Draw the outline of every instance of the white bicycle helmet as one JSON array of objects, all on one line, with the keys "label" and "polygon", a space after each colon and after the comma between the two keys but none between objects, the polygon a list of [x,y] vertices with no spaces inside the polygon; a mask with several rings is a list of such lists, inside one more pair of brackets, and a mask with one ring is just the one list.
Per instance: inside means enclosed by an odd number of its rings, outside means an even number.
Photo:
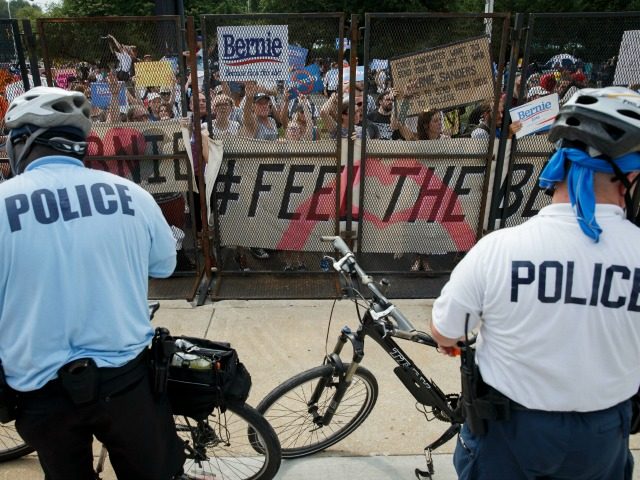
[{"label": "white bicycle helmet", "polygon": [[[5,116],[6,127],[10,130],[7,145],[7,151],[10,165],[14,174],[22,173],[26,167],[26,159],[29,155],[35,143],[47,146],[60,152],[77,156],[83,156],[86,151],[86,144],[85,140],[91,131],[91,122],[90,118],[91,106],[86,97],[80,92],[66,90],[54,87],[36,87],[12,100]],[[18,156],[13,146],[23,142],[24,147]]]},{"label": "white bicycle helmet", "polygon": [[561,109],[549,133],[549,140],[553,142],[564,140],[571,142],[579,142],[597,151],[594,156],[601,154],[614,159],[633,152],[640,152],[640,94],[632,90],[621,87],[609,87],[598,89],[589,88],[578,90]]},{"label": "white bicycle helmet", "polygon": [[81,92],[69,91],[55,87],[35,87],[14,99],[9,106],[5,117],[6,127],[11,130],[27,125],[32,125],[43,128],[66,127],[73,127],[79,129],[87,137],[91,129],[91,122],[90,118],[91,106],[89,102]]}]

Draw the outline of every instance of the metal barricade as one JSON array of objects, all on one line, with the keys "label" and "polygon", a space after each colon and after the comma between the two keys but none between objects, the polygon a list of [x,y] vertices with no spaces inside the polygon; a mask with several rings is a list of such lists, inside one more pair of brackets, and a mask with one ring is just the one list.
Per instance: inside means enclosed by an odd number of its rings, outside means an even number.
[{"label": "metal barricade", "polygon": [[[430,278],[439,277],[430,291],[437,292],[443,280],[463,254],[473,246],[483,231],[493,154],[502,112],[501,92],[510,17],[506,14],[480,15],[471,14],[365,14],[363,122],[359,158],[353,159],[356,170],[354,191],[359,191],[359,198],[353,201],[360,258],[368,270],[398,273]],[[471,131],[483,128],[482,136]],[[386,82],[379,81],[381,76],[387,76]]]},{"label": "metal barricade", "polygon": [[200,231],[197,227],[200,210],[194,202],[195,176],[186,150],[191,148],[188,133],[184,132],[180,121],[187,109],[185,92],[186,78],[184,37],[179,17],[115,17],[91,18],[38,19],[38,30],[47,80],[51,85],[83,92],[91,100],[93,128],[88,140],[89,148],[85,163],[88,167],[102,169],[126,178],[142,186],[154,196],[173,231],[177,244],[178,265],[173,277],[184,277],[186,281],[172,283],[170,288],[160,282],[152,283],[150,296],[161,298],[194,298],[198,279],[205,270],[206,259],[202,254]]},{"label": "metal barricade", "polygon": [[233,273],[251,277],[253,284],[251,296],[267,296],[276,274],[304,276],[297,289],[287,288],[292,296],[315,296],[316,289],[323,289],[325,280],[313,281],[314,274],[321,274],[320,262],[326,249],[318,237],[337,233],[341,179],[341,142],[329,132],[320,114],[327,97],[323,95],[322,70],[342,63],[342,45],[336,46],[336,39],[343,37],[343,14],[279,14],[275,15],[206,15],[201,18],[203,69],[197,73],[206,98],[209,158],[208,171],[214,164],[218,171],[206,174],[210,185],[215,181],[208,198],[212,206],[210,218],[216,249],[219,281],[214,287],[214,297],[224,297],[225,283],[233,290]]},{"label": "metal barricade", "polygon": [[[579,89],[588,87],[625,86],[637,88],[640,80],[640,12],[608,12],[603,13],[558,13],[530,14],[527,20],[520,77],[514,90],[518,102],[523,103],[542,96],[557,94],[561,106]],[[499,205],[496,228],[518,225],[535,215],[541,208],[550,203],[550,197],[545,195],[538,186],[537,178],[553,150],[553,145],[546,139],[546,132],[542,132],[515,140],[510,147],[510,162],[504,176],[497,201]]]}]

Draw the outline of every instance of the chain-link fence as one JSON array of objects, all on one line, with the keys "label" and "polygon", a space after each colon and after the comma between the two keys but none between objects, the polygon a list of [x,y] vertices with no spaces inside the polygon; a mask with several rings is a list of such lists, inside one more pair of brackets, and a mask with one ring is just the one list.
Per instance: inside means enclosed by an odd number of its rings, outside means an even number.
[{"label": "chain-link fence", "polygon": [[142,186],[154,196],[172,229],[177,242],[178,264],[175,275],[193,275],[202,269],[202,258],[199,254],[198,224],[200,211],[193,197],[195,178],[187,152],[191,143],[187,132],[181,128],[181,119],[187,112],[185,91],[188,81],[185,64],[187,57],[179,17],[112,17],[102,18],[42,19],[37,22],[47,82],[64,89],[82,91],[91,100],[93,128],[88,140],[89,146],[85,162],[88,167],[104,170],[129,179]]},{"label": "chain-link fence", "polygon": [[[528,27],[521,68],[509,70],[516,76],[514,80],[514,104],[522,104],[549,95],[556,95],[560,107],[579,89],[589,87],[623,86],[637,89],[640,84],[640,13],[636,12],[602,13],[556,14],[531,14],[528,20]],[[532,135],[517,139],[511,149],[511,165],[500,192],[503,196],[508,191],[508,202],[501,201],[499,212],[500,226],[513,226],[525,221],[550,202],[550,197],[543,194],[537,184],[538,177],[554,147],[547,139],[546,131],[542,130]]]},{"label": "chain-link fence", "polygon": [[0,23],[0,182],[10,177],[10,171],[4,147],[6,140],[4,133],[4,117],[10,103],[14,98],[23,93],[29,88],[29,82],[31,77],[28,72],[25,61],[25,50],[22,44],[18,21],[2,19]]},{"label": "chain-link fence", "polygon": [[[319,271],[323,250],[319,237],[336,233],[339,213],[341,146],[334,119],[323,115],[328,99],[325,95],[327,89],[335,91],[342,71],[342,44],[344,20],[342,14],[293,14],[289,15],[205,15],[201,21],[202,33],[203,69],[198,75],[206,100],[208,134],[209,166],[217,159],[220,173],[211,200],[217,206],[210,215],[217,246],[218,269],[222,270],[283,271]],[[336,77],[334,82],[322,83],[327,74]]]},{"label": "chain-link fence", "polygon": [[500,73],[504,68],[509,15],[468,15],[422,14],[416,15],[366,14],[365,29],[363,93],[356,92],[356,99],[362,99],[362,142],[359,166],[354,188],[359,188],[359,198],[353,202],[358,220],[358,243],[363,261],[371,270],[438,273],[449,271],[462,254],[472,247],[482,231],[494,144],[502,112]]},{"label": "chain-link fence", "polygon": [[[417,277],[441,281],[484,231],[522,223],[550,201],[537,186],[537,178],[552,149],[544,132],[515,138],[508,109],[556,93],[560,105],[579,87],[640,84],[640,12],[594,14],[517,14],[514,21],[506,14],[370,14],[345,21],[344,14],[206,15],[201,18],[202,37],[196,38],[192,17],[187,19],[187,43],[178,17],[126,17],[39,20],[37,44],[27,22],[19,33],[16,21],[0,22],[0,76],[6,71],[3,98],[8,102],[31,85],[48,84],[82,91],[92,100],[94,125],[86,164],[130,178],[154,194],[181,245],[179,271],[191,275],[203,271],[212,238],[220,280],[228,273],[283,273],[284,283],[321,273],[320,260],[328,248],[318,237],[339,233],[352,242],[368,271],[400,273],[414,284]],[[264,296],[265,283],[250,281],[255,296]],[[296,296],[314,296],[300,280]],[[0,158],[0,175],[8,175],[7,164]],[[245,288],[229,279],[233,289]],[[229,291],[221,297],[243,296]]]}]

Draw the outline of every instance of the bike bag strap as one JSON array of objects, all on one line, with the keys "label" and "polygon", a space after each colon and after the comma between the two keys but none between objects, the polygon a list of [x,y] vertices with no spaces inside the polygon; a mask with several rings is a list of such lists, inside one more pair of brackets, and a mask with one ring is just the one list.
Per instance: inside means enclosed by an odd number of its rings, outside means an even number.
[{"label": "bike bag strap", "polygon": [[7,384],[1,360],[0,361],[0,423],[7,423],[15,420],[16,408],[16,392]]},{"label": "bike bag strap", "polygon": [[169,364],[172,357],[176,350],[175,345],[168,329],[157,326],[151,345],[150,352],[150,363],[152,382],[152,389],[155,395],[160,396],[166,393],[169,374]]}]

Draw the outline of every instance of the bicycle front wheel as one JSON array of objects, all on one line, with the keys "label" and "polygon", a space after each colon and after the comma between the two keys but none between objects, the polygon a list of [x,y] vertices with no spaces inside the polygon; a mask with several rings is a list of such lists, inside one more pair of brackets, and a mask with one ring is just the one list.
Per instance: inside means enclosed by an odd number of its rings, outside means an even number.
[{"label": "bicycle front wheel", "polygon": [[281,461],[280,446],[275,432],[266,420],[252,407],[246,404],[235,403],[228,405],[225,413],[216,408],[205,420],[197,421],[188,417],[180,416],[174,417],[178,434],[185,442],[187,457],[184,467],[184,478],[203,480],[213,479],[218,480],[268,480],[273,478],[279,469]]},{"label": "bicycle front wheel", "polygon": [[15,459],[27,455],[35,450],[28,445],[27,445],[15,429],[14,421],[6,424],[0,424],[0,462],[3,462]]},{"label": "bicycle front wheel", "polygon": [[[358,428],[370,414],[376,402],[378,394],[378,387],[376,379],[370,371],[362,367],[358,367],[353,378],[342,399],[329,425],[324,425],[322,421],[328,407],[333,400],[340,378],[332,365],[323,365],[298,374],[277,387],[264,398],[257,407],[277,433],[281,446],[283,458],[288,459],[306,456],[323,450],[332,445],[336,444]],[[312,405],[309,401],[320,379],[325,379],[327,383],[317,403]],[[345,363],[345,371],[350,365]]]}]

